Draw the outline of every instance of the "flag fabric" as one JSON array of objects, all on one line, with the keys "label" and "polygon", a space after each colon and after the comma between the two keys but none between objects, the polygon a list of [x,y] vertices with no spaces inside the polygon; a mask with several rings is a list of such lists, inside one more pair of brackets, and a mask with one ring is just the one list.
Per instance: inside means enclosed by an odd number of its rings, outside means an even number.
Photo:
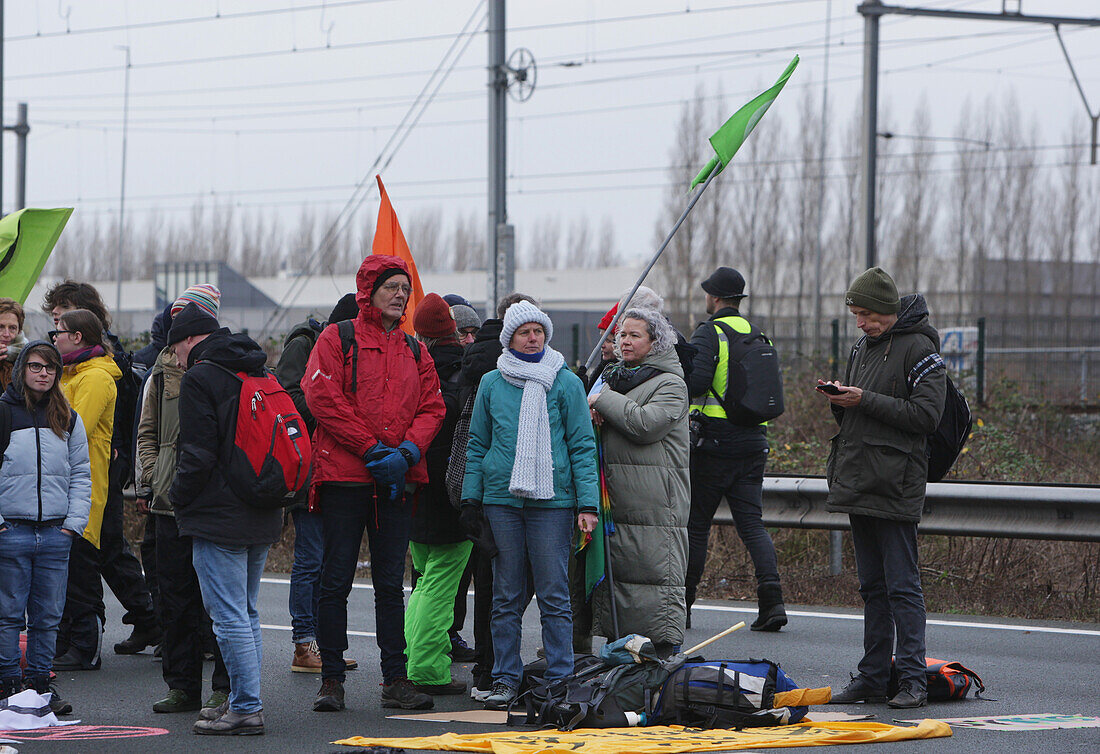
[{"label": "flag fabric", "polygon": [[43,209],[28,208],[14,212],[0,219],[0,296],[11,298],[21,303],[25,303],[60,235],[73,211],[73,208]]},{"label": "flag fabric", "polygon": [[612,516],[611,502],[606,479],[606,469],[603,446],[599,427],[595,427],[596,444],[598,457],[600,504],[597,512],[598,522],[593,532],[589,533],[578,532],[577,553],[584,552],[585,558],[585,591],[586,599],[590,600],[596,587],[606,578],[606,558],[607,538],[614,534],[615,528]]},{"label": "flag fabric", "polygon": [[745,105],[729,118],[723,126],[711,136],[709,140],[716,153],[691,182],[691,189],[706,180],[715,169],[719,172],[727,166],[742,144],[746,140],[783,88],[799,63],[799,57],[796,55],[775,84]]},{"label": "flag fabric", "polygon": [[399,257],[406,262],[410,272],[412,290],[406,306],[406,314],[401,323],[401,328],[410,335],[415,335],[412,322],[412,314],[423,297],[424,293],[416,265],[380,176],[376,176],[381,199],[372,247],[372,254],[381,254]]}]

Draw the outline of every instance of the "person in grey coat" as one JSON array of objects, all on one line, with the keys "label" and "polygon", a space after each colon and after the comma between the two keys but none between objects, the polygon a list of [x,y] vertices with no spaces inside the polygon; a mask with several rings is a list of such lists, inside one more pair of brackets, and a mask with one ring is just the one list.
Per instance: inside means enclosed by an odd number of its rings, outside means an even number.
[{"label": "person in grey coat", "polygon": [[[615,535],[609,538],[619,636],[635,633],[650,637],[659,653],[670,653],[682,643],[686,621],[685,580],[688,547],[687,524],[690,502],[688,394],[676,348],[677,335],[662,313],[652,309],[634,308],[624,313],[616,338],[616,349],[621,359],[604,372],[606,387],[588,399],[596,423],[600,426]],[[607,580],[597,586],[593,598],[593,633],[615,640]]]},{"label": "person in grey coat", "polygon": [[829,489],[827,510],[849,514],[861,595],[864,602],[864,655],[848,687],[832,697],[832,703],[885,702],[893,654],[900,687],[888,703],[893,708],[916,708],[926,704],[925,609],[918,568],[917,527],[923,509],[927,476],[926,437],[937,428],[945,405],[946,377],[937,331],[929,324],[927,304],[919,293],[900,298],[892,278],[877,266],[859,275],[850,286],[845,301],[864,335],[850,355],[844,384],[832,382],[833,393],[825,392],[840,430],[833,438],[826,473]]}]

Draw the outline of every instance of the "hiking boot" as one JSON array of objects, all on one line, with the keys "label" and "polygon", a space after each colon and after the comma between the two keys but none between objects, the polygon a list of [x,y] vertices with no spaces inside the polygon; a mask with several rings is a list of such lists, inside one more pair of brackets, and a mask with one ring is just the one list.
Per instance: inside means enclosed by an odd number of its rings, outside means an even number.
[{"label": "hiking boot", "polygon": [[832,695],[829,704],[877,703],[881,703],[887,700],[885,689],[877,689],[871,686],[860,676],[852,675],[849,683],[840,693]]},{"label": "hiking boot", "polygon": [[152,708],[155,713],[174,713],[199,710],[201,706],[201,701],[197,696],[193,696],[181,689],[169,689],[166,697],[153,704]]},{"label": "hiking boot", "polygon": [[450,655],[453,662],[462,663],[471,662],[477,659],[477,652],[467,644],[458,633],[450,635],[451,648]]},{"label": "hiking boot", "polygon": [[264,735],[264,725],[262,709],[252,713],[242,714],[227,710],[223,715],[214,720],[198,719],[193,726],[193,732],[200,735]]},{"label": "hiking boot", "polygon": [[101,666],[101,661],[98,657],[93,660],[85,657],[76,647],[72,647],[63,655],[54,659],[53,664],[54,671],[92,671],[99,670]]},{"label": "hiking boot", "polygon": [[758,618],[750,626],[751,631],[777,632],[788,623],[782,596],[781,588],[778,584],[772,585],[768,584],[758,587],[758,601],[759,607]]},{"label": "hiking boot", "polygon": [[225,714],[229,708],[229,697],[228,693],[224,691],[214,690],[203,706],[199,711],[199,719],[210,720],[214,720]]},{"label": "hiking boot", "polygon": [[899,709],[909,709],[922,707],[926,705],[927,701],[927,692],[923,689],[915,689],[911,683],[907,682],[903,682],[900,686],[898,693],[893,697],[887,701],[887,705],[892,708]]},{"label": "hiking boot", "polygon": [[130,655],[142,652],[145,648],[150,646],[155,647],[159,645],[161,641],[161,631],[154,629],[135,627],[130,636],[126,639],[114,645],[114,653],[121,655]]},{"label": "hiking boot", "polygon": [[323,679],[321,687],[313,703],[313,711],[325,712],[340,711],[345,709],[343,683],[337,679]]},{"label": "hiking boot", "polygon": [[[48,675],[28,677],[23,684],[23,688],[30,689],[41,695],[50,694],[49,703],[50,709],[56,716],[67,715],[73,713],[73,706],[67,701],[62,699],[56,687],[51,681]],[[16,693],[20,689],[16,688],[12,693]]]},{"label": "hiking boot", "polygon": [[312,641],[305,643],[296,643],[291,668],[291,672],[310,673],[321,673],[322,664],[316,641]]},{"label": "hiking boot", "polygon": [[516,698],[517,694],[516,690],[502,681],[496,681],[493,686],[491,693],[485,698],[485,708],[491,710],[506,710]]},{"label": "hiking boot", "polygon": [[399,678],[388,684],[383,685],[381,706],[388,708],[397,708],[414,710],[421,709],[431,709],[435,706],[432,698],[427,694],[417,690],[408,678]]},{"label": "hiking boot", "polygon": [[447,684],[413,684],[416,691],[422,692],[431,696],[442,695],[457,695],[464,694],[467,688],[466,683],[458,680],[453,680]]}]

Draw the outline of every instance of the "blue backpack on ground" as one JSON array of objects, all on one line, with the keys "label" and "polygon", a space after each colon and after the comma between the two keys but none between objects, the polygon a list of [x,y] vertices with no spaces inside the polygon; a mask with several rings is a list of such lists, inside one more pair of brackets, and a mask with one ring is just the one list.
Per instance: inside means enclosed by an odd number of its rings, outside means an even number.
[{"label": "blue backpack on ground", "polygon": [[798,722],[805,717],[809,707],[775,707],[774,694],[799,688],[776,663],[766,660],[745,660],[687,661],[665,681],[651,714],[647,716],[647,724],[672,724],[703,728],[739,728],[784,725]]}]

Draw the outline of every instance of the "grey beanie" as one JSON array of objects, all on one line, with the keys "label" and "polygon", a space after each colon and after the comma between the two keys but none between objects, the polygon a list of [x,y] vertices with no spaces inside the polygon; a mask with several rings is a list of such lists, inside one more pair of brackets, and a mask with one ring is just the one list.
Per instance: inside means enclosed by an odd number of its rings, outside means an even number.
[{"label": "grey beanie", "polygon": [[542,325],[546,334],[545,344],[549,344],[552,338],[553,326],[549,316],[539,308],[527,301],[519,301],[508,308],[503,319],[503,325],[500,337],[500,342],[504,348],[508,348],[515,330],[526,323],[535,322]]},{"label": "grey beanie", "polygon": [[847,292],[845,301],[846,305],[861,307],[877,313],[886,314],[896,314],[900,307],[899,295],[895,282],[885,271],[878,267],[873,267],[860,274],[851,284]]},{"label": "grey beanie", "polygon": [[456,322],[457,329],[460,331],[466,328],[474,327],[479,328],[483,325],[477,313],[472,307],[461,304],[451,305],[451,312]]}]

